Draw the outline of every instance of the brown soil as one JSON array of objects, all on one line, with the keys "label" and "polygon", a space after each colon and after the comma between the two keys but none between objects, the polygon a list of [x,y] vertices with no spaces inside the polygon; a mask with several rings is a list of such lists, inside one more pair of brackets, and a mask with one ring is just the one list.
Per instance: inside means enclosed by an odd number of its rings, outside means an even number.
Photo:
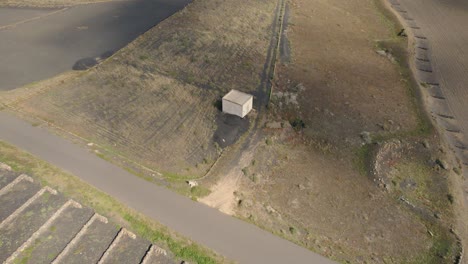
[{"label": "brown soil", "polygon": [[146,166],[162,172],[168,179],[184,184],[186,178],[203,175],[219,155],[220,145],[215,141],[223,140],[232,144],[249,126],[249,122],[240,122],[245,127],[234,133],[229,129],[221,129],[224,123],[216,102],[231,89],[237,89],[257,95],[270,42],[276,7],[276,1],[251,2],[253,1],[197,1],[157,26],[99,66],[90,70],[82,75],[34,96],[18,100],[11,107],[19,108],[27,114],[38,117],[107,149],[108,158],[121,154]]},{"label": "brown soil", "polygon": [[209,201],[222,209],[224,201],[230,205],[237,204],[235,211],[238,216],[341,262],[362,263],[453,263],[459,251],[455,236],[449,230],[454,221],[448,177],[457,177],[453,171],[441,169],[440,160],[445,161],[447,154],[441,150],[438,136],[434,134],[421,111],[418,99],[404,59],[406,55],[406,39],[397,39],[392,23],[379,10],[379,3],[372,1],[316,1],[290,0],[290,23],[287,33],[292,53],[291,62],[278,66],[270,107],[270,120],[262,131],[265,138],[258,143],[247,167],[239,166],[237,173],[235,200]]}]

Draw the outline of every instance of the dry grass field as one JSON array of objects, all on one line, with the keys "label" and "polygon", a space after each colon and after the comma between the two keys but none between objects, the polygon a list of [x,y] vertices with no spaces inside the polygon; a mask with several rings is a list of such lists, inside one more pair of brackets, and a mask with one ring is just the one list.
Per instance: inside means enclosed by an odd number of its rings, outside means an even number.
[{"label": "dry grass field", "polygon": [[256,94],[261,84],[261,77],[271,37],[271,28],[275,15],[276,1],[220,1],[212,0],[207,1],[197,1],[151,30],[101,65],[75,78],[71,78],[62,83],[24,100],[19,99],[15,105],[24,112],[48,121],[64,129],[105,147],[112,152],[121,154],[173,178],[177,178],[177,174],[192,176],[202,176],[218,156],[220,150],[213,140],[215,136],[222,139],[224,135],[215,134],[222,120],[216,102],[230,89],[237,89]]},{"label": "dry grass field", "polygon": [[[460,172],[458,166],[451,158],[422,110],[419,95],[409,74],[406,61],[406,39],[396,37],[396,27],[382,8],[380,0],[289,0],[289,24],[286,31],[291,52],[290,62],[278,63],[271,99],[266,115],[250,115],[249,122],[262,125],[253,128],[236,144],[227,148],[208,176],[200,181],[202,188],[210,188],[212,193],[201,200],[227,213],[233,214],[342,263],[453,263],[459,251],[454,216],[457,197],[450,187]],[[196,0],[185,9],[158,25],[102,64],[84,73],[70,74],[3,94],[8,106],[27,116],[37,117],[107,149],[102,158],[113,158],[120,155],[160,172],[171,183],[182,184],[186,178],[203,176],[220,155],[220,146],[215,140],[224,137],[219,131],[226,119],[217,108],[218,99],[232,88],[255,94],[258,103],[266,94],[261,84],[273,30],[277,1]]]}]

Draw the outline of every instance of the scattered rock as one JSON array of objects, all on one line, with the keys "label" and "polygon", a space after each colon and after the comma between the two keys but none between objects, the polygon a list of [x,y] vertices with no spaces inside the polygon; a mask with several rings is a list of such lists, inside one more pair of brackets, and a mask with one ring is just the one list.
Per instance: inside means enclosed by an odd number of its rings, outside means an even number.
[{"label": "scattered rock", "polygon": [[364,131],[362,132],[361,132],[360,136],[362,140],[363,140],[365,144],[369,144],[372,143],[372,140],[370,132]]},{"label": "scattered rock", "polygon": [[368,221],[369,219],[368,215],[364,213],[362,216],[365,221]]},{"label": "scattered rock", "polygon": [[269,205],[265,207],[267,208],[266,209],[269,214],[272,214],[276,212],[276,210],[272,207]]},{"label": "scattered rock", "polygon": [[86,145],[90,147],[94,146],[94,143],[91,143],[91,142]]},{"label": "scattered rock", "polygon": [[192,188],[198,186],[198,182],[197,182],[193,180],[189,180],[185,182],[191,187],[189,188]]},{"label": "scattered rock", "polygon": [[442,169],[446,170],[450,170],[450,166],[445,160],[441,159],[437,159],[436,162],[436,164],[440,166]]},{"label": "scattered rock", "polygon": [[94,58],[86,58],[78,60],[73,66],[72,69],[74,70],[81,71],[86,70],[93,67],[98,64],[98,61]]},{"label": "scattered rock", "polygon": [[429,144],[428,140],[423,140],[422,145],[425,147],[423,148],[428,148],[426,149],[430,148],[430,144]]},{"label": "scattered rock", "polygon": [[299,83],[295,88],[296,91],[299,92],[306,90],[305,89],[304,85],[301,83]]},{"label": "scattered rock", "polygon": [[393,63],[397,62],[396,61],[393,55],[387,50],[377,50],[376,53],[381,56],[385,57],[391,61]]},{"label": "scattered rock", "polygon": [[377,50],[376,53],[382,56],[386,56],[386,51],[382,50]]},{"label": "scattered rock", "polygon": [[279,129],[283,127],[285,125],[282,125],[282,122],[270,122],[266,124],[266,128],[273,129]]},{"label": "scattered rock", "polygon": [[305,190],[305,186],[303,184],[299,184],[298,186],[299,190],[302,190],[300,191]]},{"label": "scattered rock", "polygon": [[7,170],[7,171],[11,171],[13,169],[8,165],[0,162],[0,169]]},{"label": "scattered rock", "polygon": [[397,36],[402,37],[407,37],[407,35],[405,29],[401,29],[397,35]]}]

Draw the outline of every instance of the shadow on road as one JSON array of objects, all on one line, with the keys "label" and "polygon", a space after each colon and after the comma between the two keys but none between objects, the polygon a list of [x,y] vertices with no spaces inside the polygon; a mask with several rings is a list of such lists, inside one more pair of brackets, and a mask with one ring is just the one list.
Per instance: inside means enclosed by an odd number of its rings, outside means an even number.
[{"label": "shadow on road", "polygon": [[[92,59],[109,57],[112,52],[120,49],[151,28],[187,5],[191,0],[137,0],[133,1],[122,1],[80,5],[47,16],[42,13],[42,18],[6,29],[0,30],[0,70],[0,90],[10,90],[28,83],[48,78],[73,68],[81,69],[83,65],[88,65]],[[19,20],[27,17],[22,9],[6,8],[0,10],[10,21],[15,21],[15,15]],[[33,12],[31,16],[37,14]]]}]

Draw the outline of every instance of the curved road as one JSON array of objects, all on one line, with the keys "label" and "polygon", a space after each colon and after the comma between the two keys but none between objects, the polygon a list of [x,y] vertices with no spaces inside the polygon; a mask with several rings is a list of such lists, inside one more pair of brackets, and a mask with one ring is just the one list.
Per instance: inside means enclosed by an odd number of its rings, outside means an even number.
[{"label": "curved road", "polygon": [[197,242],[202,244],[227,257],[240,263],[250,263],[254,264],[265,263],[291,264],[302,263],[334,263],[306,249],[271,234],[255,226],[222,213],[217,210],[175,193],[165,188],[147,182],[114,165],[107,162],[87,150],[64,139],[52,134],[45,128],[34,127],[30,124],[17,118],[3,110],[0,114],[0,139],[15,145],[68,172],[72,173],[88,183],[114,197],[118,200]]},{"label": "curved road", "polygon": [[187,5],[192,0],[130,0],[81,5],[64,9],[48,9],[0,8],[0,90],[10,90],[23,85],[51,77],[71,69],[78,60],[86,58],[95,58],[121,48],[155,25]]}]

